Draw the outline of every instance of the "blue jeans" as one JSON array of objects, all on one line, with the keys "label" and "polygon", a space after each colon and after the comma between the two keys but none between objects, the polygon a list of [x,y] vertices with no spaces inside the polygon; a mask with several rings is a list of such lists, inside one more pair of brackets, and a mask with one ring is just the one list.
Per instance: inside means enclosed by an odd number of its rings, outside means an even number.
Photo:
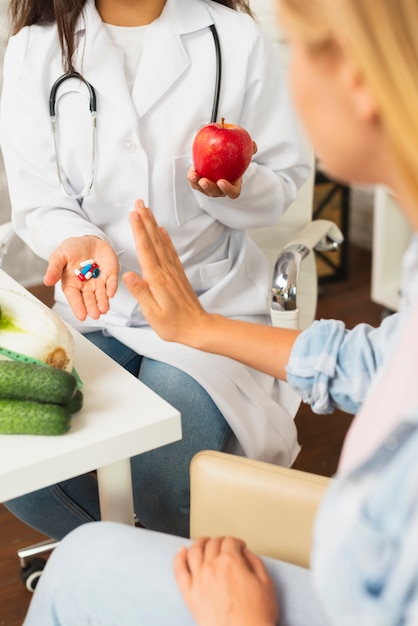
[{"label": "blue jeans", "polygon": [[[101,331],[85,334],[95,344],[168,402],[180,412],[182,423],[182,440],[131,458],[135,515],[145,528],[187,537],[189,533],[190,490],[189,481],[189,464],[194,454],[203,449],[223,450],[231,434],[230,427],[206,391],[192,378],[180,370],[168,365],[139,355],[114,338],[104,336]],[[43,534],[58,540],[80,524],[100,520],[100,514],[97,482],[94,475],[86,474],[8,501],[4,504],[14,515]]]},{"label": "blue jeans", "polygon": [[[110,522],[85,525],[69,535],[54,551],[50,558],[38,584],[23,626],[78,626],[88,624],[92,626],[132,626],[136,625],[157,626],[193,626],[194,622],[180,594],[173,573],[173,560],[181,545],[189,542],[178,537],[148,531]],[[311,587],[311,571],[287,563],[265,558],[264,562],[274,583],[280,607],[280,626],[325,626],[329,623],[322,612]]]}]

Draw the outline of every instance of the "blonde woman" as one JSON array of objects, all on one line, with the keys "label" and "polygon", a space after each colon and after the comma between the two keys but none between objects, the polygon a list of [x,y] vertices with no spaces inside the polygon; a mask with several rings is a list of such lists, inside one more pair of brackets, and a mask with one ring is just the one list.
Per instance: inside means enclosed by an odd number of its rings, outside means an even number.
[{"label": "blonde woman", "polygon": [[[390,360],[379,372],[363,406],[355,418],[344,445],[337,475],[321,506],[316,523],[311,572],[251,554],[237,538],[204,538],[186,545],[179,539],[108,523],[91,524],[69,536],[53,554],[34,597],[25,625],[125,624],[174,624],[208,626],[285,626],[367,625],[414,626],[418,623],[418,401],[415,383],[418,366],[418,299],[410,305]],[[383,183],[392,190],[414,230],[418,233],[418,126],[416,115],[418,108],[418,0],[314,0],[281,0],[279,16],[292,50],[291,84],[294,98],[319,156],[334,175],[347,181]],[[139,299],[151,322],[170,338],[168,311],[178,339],[196,345],[198,331],[207,333],[204,348],[222,351],[266,370],[274,369],[276,331],[232,322],[204,312],[193,297],[169,241],[141,202],[131,220],[144,273],[143,280],[131,273],[125,276],[125,282]],[[255,343],[255,357],[244,356],[240,344],[244,336],[246,354]],[[183,322],[184,309],[190,322],[187,331]],[[292,359],[292,339],[286,345]],[[170,285],[170,301],[165,297]]]}]

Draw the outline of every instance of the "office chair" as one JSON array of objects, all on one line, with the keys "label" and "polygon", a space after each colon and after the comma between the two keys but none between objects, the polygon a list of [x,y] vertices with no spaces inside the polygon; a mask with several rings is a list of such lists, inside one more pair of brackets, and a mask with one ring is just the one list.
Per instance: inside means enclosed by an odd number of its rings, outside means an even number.
[{"label": "office chair", "polygon": [[6,256],[9,246],[14,236],[14,232],[13,227],[11,221],[4,223],[0,225],[0,269],[3,265],[4,257]]},{"label": "office chair", "polygon": [[257,553],[308,568],[310,563],[313,524],[322,496],[333,480],[322,476],[290,468],[286,468],[217,451],[201,451],[193,457],[190,468],[191,488],[190,532],[192,540],[204,536],[214,537],[231,536],[244,540],[249,548]]}]

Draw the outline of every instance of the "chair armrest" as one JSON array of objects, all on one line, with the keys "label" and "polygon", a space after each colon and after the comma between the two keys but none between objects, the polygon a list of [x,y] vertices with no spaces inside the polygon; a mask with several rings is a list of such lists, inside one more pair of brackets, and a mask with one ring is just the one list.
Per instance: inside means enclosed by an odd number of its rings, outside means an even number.
[{"label": "chair armrest", "polygon": [[320,500],[331,479],[306,472],[282,467],[221,452],[203,451],[195,455],[191,463],[191,507],[190,530],[192,539],[202,536],[234,536],[245,540],[249,548],[257,553],[290,562],[305,567],[309,567],[313,523]]},{"label": "chair armrest", "polygon": [[315,261],[313,251],[318,250],[336,250],[344,240],[343,235],[337,225],[331,221],[322,219],[309,222],[288,240],[281,250],[275,262],[272,279],[271,302],[270,313],[273,326],[304,330],[315,320],[317,297],[317,282]]},{"label": "chair armrest", "polygon": [[[344,241],[344,237],[338,226],[330,220],[324,219],[317,219],[310,222],[303,228],[299,230],[285,246],[285,250],[293,246],[305,246],[308,250],[308,252],[317,248],[322,250],[336,248]],[[324,242],[327,238],[332,242],[328,245]]]},{"label": "chair armrest", "polygon": [[8,248],[11,241],[15,235],[13,227],[11,221],[9,221],[0,225],[0,269],[3,264],[4,258],[7,253]]}]

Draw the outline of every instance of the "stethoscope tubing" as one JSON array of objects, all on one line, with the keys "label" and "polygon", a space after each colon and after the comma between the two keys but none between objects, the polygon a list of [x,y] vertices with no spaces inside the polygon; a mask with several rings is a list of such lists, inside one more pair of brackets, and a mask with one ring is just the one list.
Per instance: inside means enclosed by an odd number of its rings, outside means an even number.
[{"label": "stethoscope tubing", "polygon": [[[54,83],[51,89],[49,99],[49,112],[51,120],[57,170],[60,187],[65,196],[71,199],[79,200],[89,195],[93,186],[95,174],[96,138],[97,112],[97,100],[94,87],[78,72],[73,70],[59,77]],[[86,87],[88,92],[89,108],[92,119],[92,151],[90,175],[88,183],[79,193],[74,193],[65,188],[63,170],[59,153],[56,119],[56,106],[58,99],[58,90],[67,79],[76,79],[82,82]],[[210,121],[213,123],[217,121],[222,77],[222,67],[221,48],[216,26],[212,23],[209,27],[214,41],[215,49],[216,65],[215,86],[212,110]]]},{"label": "stethoscope tubing", "polygon": [[67,80],[73,78],[80,80],[85,85],[88,90],[89,94],[89,108],[91,113],[97,114],[97,100],[95,91],[93,87],[80,73],[75,71],[72,71],[61,76],[56,80],[51,89],[49,100],[49,105],[50,117],[56,117],[56,112],[57,92],[60,86]]},{"label": "stethoscope tubing", "polygon": [[209,26],[214,40],[216,61],[216,66],[215,87],[213,105],[211,117],[211,123],[217,122],[218,114],[220,92],[222,77],[222,63],[220,43],[216,27],[214,24]]},{"label": "stethoscope tubing", "polygon": [[[65,196],[71,199],[80,200],[90,194],[93,186],[95,174],[96,160],[96,138],[97,102],[95,90],[91,84],[78,72],[73,71],[60,76],[54,83],[51,90],[49,100],[49,108],[51,120],[57,171],[58,178],[61,190]],[[79,193],[69,191],[64,184],[63,168],[61,163],[56,120],[56,105],[58,100],[57,93],[61,85],[68,79],[76,79],[81,81],[87,89],[88,93],[89,108],[91,115],[91,131],[92,135],[91,140],[91,163],[89,180],[87,184]]]}]

